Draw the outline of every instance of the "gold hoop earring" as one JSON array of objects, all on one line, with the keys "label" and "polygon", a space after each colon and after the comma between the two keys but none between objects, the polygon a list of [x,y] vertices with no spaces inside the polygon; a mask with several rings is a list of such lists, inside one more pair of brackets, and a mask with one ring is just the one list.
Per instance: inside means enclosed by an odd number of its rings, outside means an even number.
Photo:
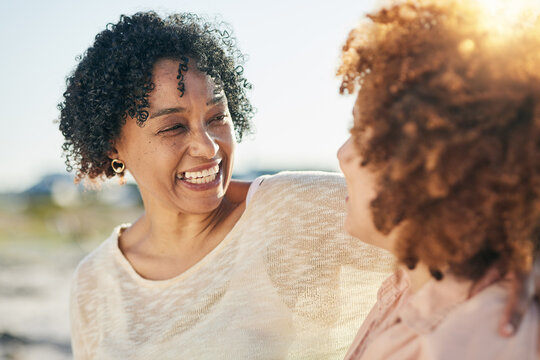
[{"label": "gold hoop earring", "polygon": [[125,164],[121,161],[117,159],[113,159],[111,162],[111,166],[113,170],[116,174],[122,174],[125,168]]}]

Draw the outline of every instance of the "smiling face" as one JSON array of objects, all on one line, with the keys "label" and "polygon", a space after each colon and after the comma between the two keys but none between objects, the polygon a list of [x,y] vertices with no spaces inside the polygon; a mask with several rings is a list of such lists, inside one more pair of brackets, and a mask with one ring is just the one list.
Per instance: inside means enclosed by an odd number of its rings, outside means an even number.
[{"label": "smiling face", "polygon": [[[362,159],[356,146],[352,135],[340,148],[337,155],[341,169],[344,175],[347,185],[348,195],[346,200],[347,204],[347,214],[345,222],[345,228],[348,233],[364,242],[392,251],[392,243],[389,237],[385,236],[376,229],[372,220],[373,219],[370,208],[370,203],[374,199],[376,194],[375,190],[376,176],[364,166],[361,165]],[[355,126],[358,126],[359,118],[354,115],[358,112],[353,111]]]},{"label": "smiling face", "polygon": [[231,178],[235,145],[232,122],[224,93],[216,87],[211,78],[196,69],[191,60],[188,72],[184,72],[185,93],[181,98],[177,80],[179,61],[163,59],[156,62],[153,71],[153,82],[155,86],[149,97],[149,117],[143,127],[138,126],[135,119],[128,117],[119,138],[115,143],[116,152],[115,157],[123,161],[139,186],[146,208],[153,204],[183,213],[201,214],[210,212],[218,207],[222,200]]}]

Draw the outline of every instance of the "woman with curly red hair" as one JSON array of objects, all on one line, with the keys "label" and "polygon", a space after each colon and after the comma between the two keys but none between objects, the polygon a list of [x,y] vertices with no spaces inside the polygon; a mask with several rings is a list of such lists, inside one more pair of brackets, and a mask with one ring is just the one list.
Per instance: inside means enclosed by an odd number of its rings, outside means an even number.
[{"label": "woman with curly red hair", "polygon": [[461,1],[433,2],[405,1],[368,16],[371,20],[352,31],[343,49],[342,90],[352,93],[359,86],[351,138],[340,149],[338,156],[349,190],[346,226],[349,233],[394,252],[400,265],[398,271],[382,284],[377,303],[366,319],[347,355],[347,359],[535,359],[539,316],[536,306],[529,306],[519,331],[511,338],[500,338],[497,333],[498,318],[510,291],[504,281],[496,281],[471,297],[473,284],[495,268],[500,274],[525,274],[531,270],[533,254],[540,244],[540,103],[540,41],[538,20],[502,33],[491,32],[479,8]]}]

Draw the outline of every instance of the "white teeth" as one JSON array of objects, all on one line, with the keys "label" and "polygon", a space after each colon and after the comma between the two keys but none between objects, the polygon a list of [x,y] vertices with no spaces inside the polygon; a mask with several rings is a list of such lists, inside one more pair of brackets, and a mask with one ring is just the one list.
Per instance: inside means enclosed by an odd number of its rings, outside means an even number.
[{"label": "white teeth", "polygon": [[219,165],[217,165],[212,168],[208,169],[198,172],[185,172],[183,176],[179,176],[179,178],[185,181],[195,184],[202,184],[211,182],[215,180],[219,171]]},{"label": "white teeth", "polygon": [[217,175],[215,174],[213,174],[208,176],[200,178],[186,178],[185,181],[195,184],[202,184],[211,182],[215,180]]},{"label": "white teeth", "polygon": [[196,172],[185,172],[184,176],[182,178],[186,179],[186,180],[190,179],[199,178],[203,178],[208,176],[217,174],[219,171],[219,165],[217,165],[212,168],[206,169],[202,171]]}]

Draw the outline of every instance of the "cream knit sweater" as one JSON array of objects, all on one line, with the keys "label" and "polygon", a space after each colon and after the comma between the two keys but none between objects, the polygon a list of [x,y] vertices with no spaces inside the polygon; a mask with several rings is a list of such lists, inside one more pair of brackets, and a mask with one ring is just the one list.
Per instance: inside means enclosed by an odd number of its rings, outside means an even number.
[{"label": "cream knit sweater", "polygon": [[116,228],[111,236],[78,265],[73,283],[71,303],[72,343],[75,359],[342,359],[365,316],[375,301],[378,286],[393,270],[392,257],[381,250],[369,246],[345,234],[343,227],[346,189],[343,178],[336,174],[309,172],[294,173],[290,172],[267,177],[254,194],[243,215],[225,239],[199,263],[175,278],[159,281],[146,280],[137,274],[118,248],[117,241],[120,227]]}]

